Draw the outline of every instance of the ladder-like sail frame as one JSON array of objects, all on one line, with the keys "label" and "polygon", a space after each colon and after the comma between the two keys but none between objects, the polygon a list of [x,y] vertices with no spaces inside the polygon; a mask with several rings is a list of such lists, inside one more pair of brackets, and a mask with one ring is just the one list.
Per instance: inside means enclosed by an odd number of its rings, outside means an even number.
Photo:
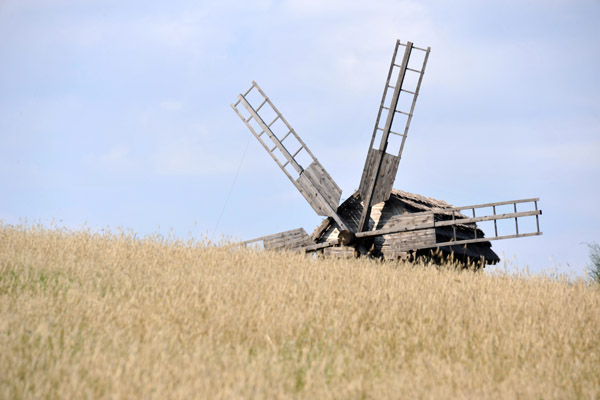
[{"label": "ladder-like sail frame", "polygon": [[[302,194],[318,215],[332,217],[342,230],[348,230],[347,225],[338,214],[337,211],[342,191],[322,165],[256,82],[253,81],[251,87],[243,94],[238,94],[238,101],[230,105],[284,173]],[[279,119],[283,122],[288,132],[279,138],[272,127]],[[257,91],[260,102],[259,106],[252,105],[248,100],[248,96],[253,89]],[[284,141],[292,136],[298,142],[299,148],[290,150],[285,146]],[[303,153],[304,151],[311,163],[305,169],[298,160],[298,155]],[[276,117],[267,124],[260,115],[269,110]],[[240,103],[246,110],[250,117],[245,117],[238,108]],[[299,177],[295,178],[285,167],[291,166]],[[252,119],[262,131],[257,132],[250,122]],[[283,159],[279,159],[276,154],[276,149]],[[266,144],[268,139],[271,145]]]},{"label": "ladder-like sail frame", "polygon": [[[388,200],[390,196],[410,125],[430,51],[430,46],[425,49],[414,46],[412,42],[402,43],[399,39],[396,44],[374,129],[360,184],[359,190],[363,204],[363,210],[357,232],[361,232],[368,229],[368,222],[372,205]],[[425,52],[420,70],[409,67],[411,53],[416,50]],[[401,137],[401,141],[397,155],[386,152],[391,134]],[[406,122],[403,132],[392,131],[394,118],[398,113],[407,116]],[[399,110],[399,99],[402,92],[412,97],[409,110]],[[418,74],[418,80],[415,88],[407,89],[404,84],[407,73]],[[404,47],[402,60],[398,65],[396,61],[400,47]],[[385,106],[388,93],[388,89],[393,89],[389,105]],[[381,139],[378,148],[374,148],[376,138],[381,131]],[[394,74],[395,67],[398,67],[394,86],[390,83]],[[386,112],[385,124],[382,128],[379,123]]]}]

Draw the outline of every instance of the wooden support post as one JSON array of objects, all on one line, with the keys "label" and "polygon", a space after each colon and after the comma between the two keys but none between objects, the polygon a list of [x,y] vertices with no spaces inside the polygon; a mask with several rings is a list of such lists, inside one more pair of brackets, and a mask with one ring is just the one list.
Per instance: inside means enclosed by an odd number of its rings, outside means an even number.
[{"label": "wooden support post", "polygon": [[[539,224],[539,217],[540,216],[536,215],[536,225],[538,233],[540,231]],[[538,210],[537,201],[536,199],[535,201],[535,208],[536,212]]]},{"label": "wooden support post", "polygon": [[[497,226],[497,222],[498,221],[494,220],[494,224],[495,236],[498,236]],[[496,207],[495,205],[491,207],[493,207],[493,215],[496,215]],[[536,217],[537,219],[537,216]],[[539,229],[538,230],[539,232]]]},{"label": "wooden support post", "polygon": [[[515,222],[516,232],[517,236],[519,234],[518,223],[517,217],[515,217]],[[517,212],[517,205],[518,204],[514,203],[514,211],[516,215]]]}]

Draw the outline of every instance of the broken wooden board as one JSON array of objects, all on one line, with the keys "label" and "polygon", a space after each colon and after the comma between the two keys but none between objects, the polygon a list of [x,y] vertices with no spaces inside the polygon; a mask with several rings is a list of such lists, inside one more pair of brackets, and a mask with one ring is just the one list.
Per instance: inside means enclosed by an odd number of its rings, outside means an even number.
[{"label": "broken wooden board", "polygon": [[255,243],[262,242],[265,250],[294,250],[316,244],[310,238],[303,228],[299,228],[297,229],[291,230],[271,235],[256,238],[242,243],[244,245]]}]

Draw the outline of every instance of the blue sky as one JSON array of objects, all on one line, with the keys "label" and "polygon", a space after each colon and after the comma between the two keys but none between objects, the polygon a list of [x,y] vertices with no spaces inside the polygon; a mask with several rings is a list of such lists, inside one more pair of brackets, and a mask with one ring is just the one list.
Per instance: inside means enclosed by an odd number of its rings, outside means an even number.
[{"label": "blue sky", "polygon": [[[302,226],[309,232],[321,221],[228,106],[256,79],[343,190],[343,199],[357,188],[396,38],[433,48],[394,187],[463,205],[540,196],[542,237],[493,242],[493,248],[511,264],[537,272],[553,268],[582,276],[588,259],[585,242],[600,241],[600,78],[600,4],[596,1],[458,1],[452,2],[418,1],[184,1],[0,0],[0,185],[0,220],[12,224],[25,220],[76,228],[86,225],[94,229],[125,227],[142,235],[157,231],[182,237],[227,236],[246,239]],[[220,222],[216,225],[241,162],[241,168]]]}]

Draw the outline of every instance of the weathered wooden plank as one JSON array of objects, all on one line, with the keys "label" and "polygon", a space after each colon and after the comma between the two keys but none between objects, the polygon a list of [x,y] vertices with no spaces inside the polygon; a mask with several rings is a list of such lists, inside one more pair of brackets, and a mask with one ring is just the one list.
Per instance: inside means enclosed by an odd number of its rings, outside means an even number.
[{"label": "weathered wooden plank", "polygon": [[264,241],[265,246],[270,245],[275,245],[281,243],[285,243],[289,241],[304,240],[308,237],[307,236],[305,232],[303,235],[287,235],[264,240],[263,243]]},{"label": "weathered wooden plank", "polygon": [[268,250],[295,249],[311,245],[315,243],[310,238],[303,228],[300,228],[271,235],[264,236],[241,243],[245,245],[261,241],[263,242],[263,247]]},{"label": "weathered wooden plank", "polygon": [[329,241],[326,242],[310,245],[303,248],[304,252],[309,252],[334,246],[338,244],[339,243],[337,239]]},{"label": "weathered wooden plank", "polygon": [[389,199],[399,164],[399,157],[393,155],[388,153],[384,153],[382,159],[381,165],[374,189],[371,204],[375,204],[386,201]]},{"label": "weathered wooden plank", "polygon": [[429,221],[433,221],[433,213],[427,212],[423,213],[405,214],[392,216],[386,223],[386,228],[390,228],[410,224],[417,224],[424,223]]},{"label": "weathered wooden plank", "polygon": [[430,229],[426,229],[419,231],[400,232],[390,235],[379,236],[375,238],[380,238],[387,243],[392,243],[398,241],[403,241],[408,239],[413,240],[411,239],[419,240],[423,238],[430,237],[434,237],[436,232],[434,228]]},{"label": "weathered wooden plank", "polygon": [[[379,246],[384,257],[392,258],[396,258],[400,255],[406,256],[406,252],[405,248],[411,248],[426,245],[431,246],[436,244],[436,233],[434,228],[409,231],[401,231],[374,237],[375,246]],[[410,214],[396,215],[390,218],[385,225],[385,227],[391,227],[395,226],[400,227],[407,224],[412,225],[434,222],[434,213],[418,213],[416,214]]]},{"label": "weathered wooden plank", "polygon": [[375,163],[378,159],[378,152],[381,153],[378,149],[370,148],[368,152],[362,174],[359,188],[359,192],[364,206],[364,202],[368,195],[368,191],[371,181],[375,180],[374,171],[373,173]]},{"label": "weathered wooden plank", "polygon": [[291,230],[282,232],[274,234],[268,235],[263,236],[245,241],[240,244],[244,245],[260,241],[267,240],[278,237],[284,236],[289,234],[291,235],[296,234],[300,234],[305,233],[305,232],[303,228],[299,228]]},{"label": "weathered wooden plank", "polygon": [[318,192],[309,178],[308,175],[303,173],[298,177],[296,181],[298,185],[297,186],[304,197],[318,215],[325,216],[331,216],[333,210],[322,194]]},{"label": "weathered wooden plank", "polygon": [[285,236],[287,237],[282,237],[264,240],[263,242],[266,246],[273,245],[273,246],[278,244],[285,243],[289,241],[303,240],[305,238],[301,236]]},{"label": "weathered wooden plank", "polygon": [[323,254],[327,256],[331,256],[345,258],[351,258],[355,257],[355,253],[356,251],[354,247],[344,246],[340,246],[336,247],[330,247],[326,248],[323,250]]},{"label": "weathered wooden plank", "polygon": [[298,248],[314,244],[314,243],[310,238],[303,228],[300,228],[295,230],[284,232],[278,236],[276,235],[272,235],[267,239],[263,240],[263,244],[265,249],[270,250],[277,250],[288,249],[292,250]]},{"label": "weathered wooden plank", "polygon": [[341,196],[341,190],[333,195],[338,197],[337,198],[331,197],[329,203],[323,190],[312,182],[310,178],[311,175],[306,173],[302,173],[295,182],[298,189],[318,215],[327,216],[332,217],[342,229],[348,230],[348,226],[346,224],[337,213],[337,209],[339,200],[339,196]]},{"label": "weathered wooden plank", "polygon": [[313,162],[305,170],[303,174],[305,174],[315,187],[320,195],[321,194],[332,209],[336,210],[338,206],[342,191],[323,167],[319,164]]},{"label": "weathered wooden plank", "polygon": [[392,245],[409,242],[425,242],[432,241],[431,243],[435,244],[435,237],[436,237],[434,229],[423,230],[419,235],[414,232],[400,232],[396,234],[391,238],[385,239],[385,243]]},{"label": "weathered wooden plank", "polygon": [[[370,149],[368,154],[359,189],[363,203],[369,198],[369,190],[372,185],[373,191],[370,204],[377,204],[385,201],[389,199],[399,164],[399,157],[377,149]],[[376,163],[381,158],[381,165],[379,169],[376,168]]]}]

